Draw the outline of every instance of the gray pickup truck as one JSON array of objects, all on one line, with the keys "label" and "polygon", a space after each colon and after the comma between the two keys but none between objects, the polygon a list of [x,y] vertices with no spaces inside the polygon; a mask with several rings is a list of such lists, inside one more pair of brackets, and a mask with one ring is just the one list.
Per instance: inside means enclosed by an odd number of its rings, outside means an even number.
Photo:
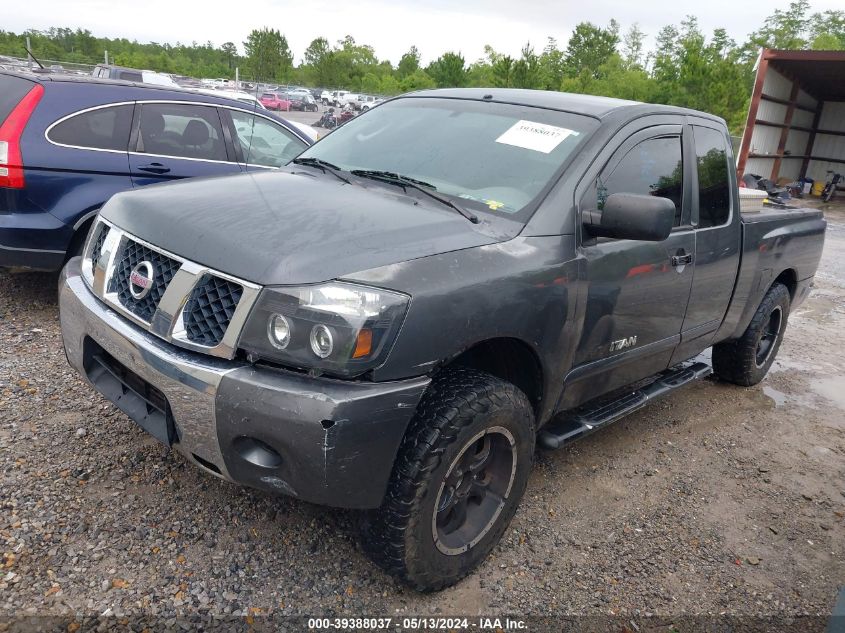
[{"label": "gray pickup truck", "polygon": [[[189,181],[117,194],[102,208],[81,257],[69,261],[60,279],[60,314],[67,359],[91,384],[148,432],[208,473],[235,482],[321,504],[363,509],[363,546],[381,566],[420,590],[436,590],[458,581],[483,560],[504,533],[526,488],[536,446],[557,449],[712,371],[720,379],[749,387],[763,379],[778,352],[790,311],[807,297],[820,258],[826,224],[819,211],[787,208],[742,215],[729,137],[723,120],[700,112],[578,95],[498,89],[422,91],[383,103],[330,134],[278,172]],[[712,346],[712,364],[694,359]]]}]

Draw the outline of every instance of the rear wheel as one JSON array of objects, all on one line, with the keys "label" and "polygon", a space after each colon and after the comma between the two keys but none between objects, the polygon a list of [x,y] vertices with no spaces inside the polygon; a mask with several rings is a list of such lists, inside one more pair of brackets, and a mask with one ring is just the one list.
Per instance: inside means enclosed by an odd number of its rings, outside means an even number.
[{"label": "rear wheel", "polygon": [[723,380],[744,386],[750,386],[759,383],[767,374],[775,358],[782,341],[788,318],[790,303],[790,293],[784,285],[777,283],[768,290],[747,328],[740,338],[718,344],[713,347],[713,365],[714,373]]},{"label": "rear wheel", "polygon": [[421,591],[439,590],[462,579],[483,561],[500,539],[515,512],[526,487],[533,460],[535,435],[533,411],[526,396],[515,386],[483,372],[464,368],[445,370],[432,382],[402,443],[383,505],[371,514],[364,532],[364,548],[377,564]]}]

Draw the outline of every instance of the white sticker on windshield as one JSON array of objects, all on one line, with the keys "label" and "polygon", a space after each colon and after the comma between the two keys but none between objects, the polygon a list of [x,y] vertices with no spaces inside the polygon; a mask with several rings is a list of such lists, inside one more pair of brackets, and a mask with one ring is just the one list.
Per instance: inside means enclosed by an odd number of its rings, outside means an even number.
[{"label": "white sticker on windshield", "polygon": [[496,142],[541,152],[548,154],[554,150],[560,143],[570,136],[579,134],[575,131],[550,125],[523,120],[516,123],[499,137]]}]

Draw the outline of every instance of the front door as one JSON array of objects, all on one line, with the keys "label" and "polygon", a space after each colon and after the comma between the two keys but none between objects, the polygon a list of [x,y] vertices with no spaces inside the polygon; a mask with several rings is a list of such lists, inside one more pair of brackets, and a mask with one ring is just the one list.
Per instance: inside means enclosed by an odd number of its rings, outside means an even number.
[{"label": "front door", "polygon": [[574,368],[566,378],[563,406],[570,406],[666,369],[679,340],[692,284],[695,252],[695,235],[689,223],[689,188],[684,166],[684,146],[681,125],[663,125],[645,129],[628,138],[615,152],[581,200],[580,210],[601,209],[605,199],[614,192],[653,195],[672,199],[676,208],[675,227],[666,241],[655,242],[585,237],[582,246],[583,277],[588,285],[583,329],[574,359]]},{"label": "front door", "polygon": [[209,105],[182,103],[140,103],[136,109],[137,122],[129,154],[130,171],[134,187],[183,178],[241,173],[233,151],[226,142],[217,107]]},{"label": "front door", "polygon": [[285,165],[307,148],[308,144],[281,125],[261,115],[237,110],[223,110],[224,121],[229,116],[236,152],[243,168],[249,171],[271,168],[278,168]]}]

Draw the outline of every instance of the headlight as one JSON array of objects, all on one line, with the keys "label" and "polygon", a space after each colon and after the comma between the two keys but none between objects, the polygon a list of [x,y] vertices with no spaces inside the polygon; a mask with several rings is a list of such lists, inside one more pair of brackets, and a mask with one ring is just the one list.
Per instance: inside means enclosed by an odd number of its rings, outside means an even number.
[{"label": "headlight", "polygon": [[250,355],[303,369],[316,370],[345,377],[358,375],[379,365],[387,355],[407,310],[409,296],[397,292],[338,282],[300,287],[264,288],[252,311],[238,346]]}]

